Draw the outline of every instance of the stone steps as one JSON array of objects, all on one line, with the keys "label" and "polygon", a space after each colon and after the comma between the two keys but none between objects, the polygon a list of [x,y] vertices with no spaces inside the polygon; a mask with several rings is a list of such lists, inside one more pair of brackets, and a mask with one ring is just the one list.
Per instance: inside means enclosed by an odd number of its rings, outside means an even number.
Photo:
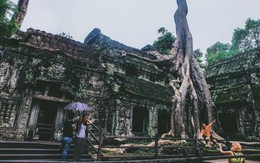
[{"label": "stone steps", "polygon": [[[28,159],[23,160],[19,159],[21,160],[0,160],[0,162],[9,163],[9,162],[12,163],[19,163],[24,162],[29,163],[27,162],[34,163],[40,163],[38,162],[43,163],[52,163],[63,162],[65,161],[57,160],[49,160],[51,159],[37,160],[39,159],[33,160],[35,159],[27,160]],[[72,162],[72,160],[67,160],[67,162]],[[87,160],[81,160],[84,161],[89,161]]]},{"label": "stone steps", "polygon": [[[61,154],[59,149],[60,147],[60,143],[56,142],[30,142],[4,141],[0,141],[0,162],[23,162],[23,160],[26,162],[55,162],[61,161]],[[73,161],[74,146],[73,144],[68,154],[68,161]],[[93,161],[93,160],[90,155],[86,154],[88,153],[83,153],[82,157],[82,161]]]},{"label": "stone steps", "polygon": [[59,150],[55,149],[43,149],[27,148],[0,148],[1,151],[4,151],[5,154],[17,154],[21,153],[26,154],[39,154],[37,153],[45,154],[47,153],[58,154],[60,153]]}]

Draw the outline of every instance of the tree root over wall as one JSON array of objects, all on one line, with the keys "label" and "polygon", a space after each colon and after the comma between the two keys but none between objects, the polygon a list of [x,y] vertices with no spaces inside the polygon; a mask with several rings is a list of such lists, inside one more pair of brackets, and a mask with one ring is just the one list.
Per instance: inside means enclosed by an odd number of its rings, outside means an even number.
[{"label": "tree root over wall", "polygon": [[[192,36],[189,30],[188,23],[186,18],[188,11],[186,0],[177,0],[178,9],[175,13],[174,18],[176,26],[176,30],[177,38],[172,49],[170,62],[171,60],[172,66],[169,70],[178,74],[179,81],[172,81],[170,85],[174,91],[175,94],[172,99],[173,106],[172,107],[172,112],[171,125],[172,127],[170,133],[176,136],[180,136],[181,138],[185,138],[188,134],[186,128],[192,128],[194,135],[200,136],[200,119],[199,121],[200,108],[204,107],[206,111],[206,115],[208,122],[212,122],[213,118],[212,112],[213,104],[209,90],[208,86],[202,72],[195,59],[193,53],[193,45]],[[176,82],[181,83],[179,88],[176,86]],[[188,117],[185,123],[184,119],[185,116]]]},{"label": "tree root over wall", "polygon": [[162,55],[156,51],[152,53],[158,60],[153,60],[145,59],[138,56],[134,56],[142,59],[147,60],[156,64],[160,67],[171,73],[175,75],[177,74],[178,78],[173,80],[169,83],[174,92],[172,99],[171,129],[168,133],[164,133],[162,137],[169,136],[175,136],[183,138],[192,137],[195,135],[200,138],[200,113],[203,109],[205,113],[203,116],[206,121],[205,123],[211,122],[213,119],[213,104],[210,93],[209,89],[204,76],[201,70],[194,57],[193,52],[193,46],[192,35],[189,30],[188,23],[186,18],[188,11],[186,0],[177,0],[178,9],[175,13],[174,18],[176,26],[176,32],[177,37],[171,51],[171,55]]}]

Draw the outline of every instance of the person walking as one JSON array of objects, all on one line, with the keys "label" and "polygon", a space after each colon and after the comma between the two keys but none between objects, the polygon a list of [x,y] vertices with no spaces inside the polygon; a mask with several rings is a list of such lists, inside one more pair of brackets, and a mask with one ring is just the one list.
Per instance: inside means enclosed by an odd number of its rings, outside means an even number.
[{"label": "person walking", "polygon": [[[223,151],[222,146],[221,144],[217,144],[219,145],[219,149],[221,153],[232,156],[239,156],[243,155],[242,151],[242,147],[241,147],[240,143],[236,142],[233,142],[231,148],[231,150],[229,151]],[[244,163],[246,162],[245,159],[246,158],[240,157],[238,158],[230,158],[228,159],[228,163]]]},{"label": "person walking", "polygon": [[73,129],[72,125],[73,123],[72,119],[67,119],[69,120],[66,120],[63,126],[62,130],[63,134],[63,138],[61,144],[61,150],[62,152],[61,157],[62,161],[65,161],[67,157],[69,149],[70,149],[72,141],[73,133]]},{"label": "person walking", "polygon": [[77,132],[76,136],[75,147],[74,157],[74,161],[80,161],[81,156],[85,148],[86,142],[88,135],[88,125],[90,125],[93,123],[88,119],[89,115],[90,114],[84,114],[79,120],[77,123],[76,128],[76,132]]}]

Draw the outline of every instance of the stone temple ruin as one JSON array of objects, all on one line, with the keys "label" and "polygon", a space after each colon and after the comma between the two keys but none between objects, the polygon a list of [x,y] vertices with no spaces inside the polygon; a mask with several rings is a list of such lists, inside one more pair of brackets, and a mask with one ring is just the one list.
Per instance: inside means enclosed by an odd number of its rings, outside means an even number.
[{"label": "stone temple ruin", "polygon": [[211,94],[216,107],[214,112],[215,116],[218,120],[217,126],[215,126],[216,131],[222,135],[226,135],[243,138],[248,137],[260,137],[260,48],[246,52],[242,53],[231,58],[220,61],[207,67],[206,74],[207,81],[210,86]]},{"label": "stone temple ruin", "polygon": [[[28,29],[27,32],[19,32],[16,38],[9,39],[0,37],[0,140],[28,140],[32,139],[47,140],[53,140],[55,134],[61,129],[63,121],[67,115],[65,107],[70,101],[81,101],[93,106],[91,115],[97,125],[105,130],[108,134],[120,136],[145,135],[153,136],[157,133],[161,134],[170,131],[171,97],[173,93],[168,83],[177,77],[159,68],[154,64],[141,58],[155,59],[149,53],[153,49],[147,46],[140,50],[119,43],[102,34],[99,29],[95,29],[88,35],[83,43],[34,29]],[[259,49],[251,51],[252,55],[242,54],[234,58],[210,66],[207,71],[207,77],[216,104],[215,113],[218,120],[216,131],[224,134],[230,132],[246,136],[259,136],[260,121],[259,116],[259,54]],[[201,115],[201,121],[206,118]],[[47,130],[39,130],[43,127]],[[241,67],[237,64],[241,62]]]},{"label": "stone temple ruin", "polygon": [[[61,129],[66,112],[64,108],[70,101],[81,101],[93,106],[92,116],[95,120],[95,123],[102,128],[108,133],[114,135],[122,135],[126,136],[143,134],[152,136],[157,132],[162,133],[167,132],[170,128],[171,91],[168,85],[173,76],[164,72],[151,63],[149,63],[137,58],[128,56],[127,53],[133,53],[140,56],[146,57],[150,57],[149,54],[137,49],[129,47],[117,42],[102,34],[99,29],[94,29],[86,38],[84,44],[73,40],[41,31],[28,28],[28,32],[19,32],[18,39],[9,39],[1,38],[0,43],[1,60],[0,65],[0,127],[1,131],[0,138],[4,140],[8,139],[25,140],[31,138],[43,140],[52,140],[55,133]],[[49,131],[40,131],[39,128],[49,128]]]}]

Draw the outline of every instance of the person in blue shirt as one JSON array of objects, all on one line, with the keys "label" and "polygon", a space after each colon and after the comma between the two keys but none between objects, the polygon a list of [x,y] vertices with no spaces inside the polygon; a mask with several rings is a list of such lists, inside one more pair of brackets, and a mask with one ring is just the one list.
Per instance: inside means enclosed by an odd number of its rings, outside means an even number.
[{"label": "person in blue shirt", "polygon": [[62,160],[65,161],[67,157],[69,149],[70,149],[72,141],[73,135],[73,126],[72,128],[73,121],[71,119],[67,119],[69,120],[66,120],[63,126],[62,130],[63,134],[63,138],[61,144],[62,153],[61,156]]}]

